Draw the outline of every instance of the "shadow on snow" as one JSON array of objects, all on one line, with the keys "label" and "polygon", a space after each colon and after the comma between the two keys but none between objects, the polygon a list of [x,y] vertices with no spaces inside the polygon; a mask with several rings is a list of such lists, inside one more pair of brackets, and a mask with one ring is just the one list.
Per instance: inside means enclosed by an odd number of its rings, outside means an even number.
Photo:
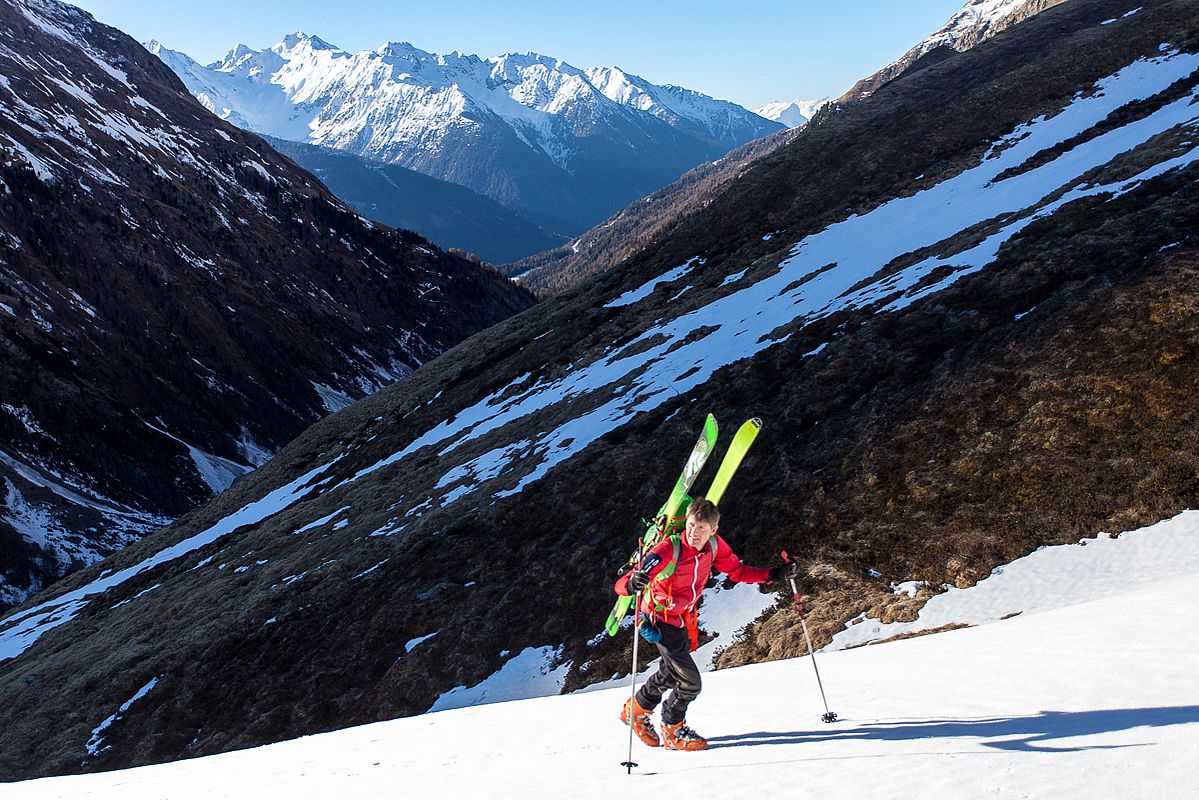
[{"label": "shadow on snow", "polygon": [[1044,711],[1036,715],[969,719],[935,719],[877,723],[846,730],[830,728],[823,731],[757,732],[714,737],[709,738],[710,748],[795,744],[824,741],[870,740],[903,741],[927,739],[986,738],[995,740],[982,743],[986,746],[1003,750],[1041,752],[1065,752],[1122,747],[1131,745],[1054,747],[1040,746],[1043,742],[1133,729],[1140,727],[1160,727],[1199,722],[1199,706],[1190,706],[1100,710],[1074,712]]}]

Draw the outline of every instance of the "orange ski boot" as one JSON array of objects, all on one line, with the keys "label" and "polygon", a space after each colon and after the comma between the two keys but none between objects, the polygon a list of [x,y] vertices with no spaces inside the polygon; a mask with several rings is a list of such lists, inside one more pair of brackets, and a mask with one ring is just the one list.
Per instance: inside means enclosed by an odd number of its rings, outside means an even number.
[{"label": "orange ski boot", "polygon": [[708,741],[688,727],[685,722],[681,721],[673,725],[663,723],[663,741],[665,748],[669,750],[692,751],[705,749],[708,745]]},{"label": "orange ski boot", "polygon": [[633,708],[632,723],[633,731],[643,743],[650,747],[659,747],[661,743],[657,733],[651,721],[652,712],[641,707],[634,699],[629,699],[624,705],[620,714],[621,721],[626,724],[630,724],[630,704]]}]

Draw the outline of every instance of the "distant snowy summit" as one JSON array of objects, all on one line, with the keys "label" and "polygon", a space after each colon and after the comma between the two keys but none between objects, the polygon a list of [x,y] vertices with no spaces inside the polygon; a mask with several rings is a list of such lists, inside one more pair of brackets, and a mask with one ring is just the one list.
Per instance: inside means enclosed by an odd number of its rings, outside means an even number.
[{"label": "distant snowy summit", "polygon": [[1043,0],[970,0],[939,30],[924,40],[918,47],[923,53],[943,44],[959,51],[967,49],[1002,29],[1000,23],[1013,16],[1026,17],[1056,3]]},{"label": "distant snowy summit", "polygon": [[582,230],[696,165],[781,128],[740,106],[677,86],[658,86],[615,67],[580,69],[557,59],[533,53],[482,58],[457,52],[446,55],[431,54],[406,43],[389,43],[373,50],[350,53],[311,35],[295,32],[264,51],[238,45],[223,60],[204,66],[153,41],[146,46],[170,66],[199,100],[215,114],[243,128],[285,139],[340,149],[372,160],[400,165],[471,188],[558,229]]},{"label": "distant snowy summit", "polygon": [[755,113],[764,118],[781,123],[789,128],[795,128],[807,123],[821,106],[831,101],[829,97],[816,100],[804,100],[780,101],[769,103],[761,108],[757,109]]},{"label": "distant snowy summit", "polygon": [[915,71],[965,51],[1017,24],[1049,8],[1061,4],[1065,0],[968,0],[940,29],[924,39],[898,59],[872,75],[862,79],[836,101],[842,106],[869,96],[889,82],[911,71]]}]

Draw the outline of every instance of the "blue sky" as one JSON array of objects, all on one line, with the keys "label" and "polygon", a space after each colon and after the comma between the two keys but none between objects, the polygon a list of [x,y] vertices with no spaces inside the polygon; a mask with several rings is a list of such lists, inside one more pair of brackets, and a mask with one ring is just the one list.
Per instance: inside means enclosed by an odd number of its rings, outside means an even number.
[{"label": "blue sky", "polygon": [[84,0],[74,3],[141,41],[153,38],[206,64],[219,58],[237,42],[264,49],[288,33],[303,29],[351,52],[376,47],[388,41],[405,41],[430,52],[462,51],[483,56],[532,51],[561,59],[579,67],[616,65],[653,82],[678,84],[755,109],[772,100],[834,96],[895,58],[942,25],[967,0],[740,0],[731,3],[702,0],[610,0],[578,5],[547,0],[433,0],[417,3],[400,0],[209,0],[203,3],[136,0]]}]

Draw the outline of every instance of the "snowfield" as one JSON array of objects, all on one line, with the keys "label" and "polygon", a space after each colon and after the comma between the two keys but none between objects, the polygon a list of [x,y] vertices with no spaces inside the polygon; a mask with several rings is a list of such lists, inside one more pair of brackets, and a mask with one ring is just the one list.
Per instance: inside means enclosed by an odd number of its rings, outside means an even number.
[{"label": "snowfield", "polygon": [[[807,657],[706,674],[704,693],[691,709],[689,722],[712,741],[708,752],[679,754],[635,745],[632,775],[621,764],[627,756],[627,730],[615,719],[628,687],[476,706],[379,723],[218,756],[102,774],[42,779],[0,786],[2,798],[172,798],[372,798],[396,796],[612,798],[670,792],[672,796],[857,798],[885,796],[980,797],[1183,798],[1199,793],[1194,757],[1199,750],[1199,631],[1191,620],[1199,587],[1199,513],[1191,513],[1118,537],[1043,549],[995,573],[1017,577],[957,593],[963,609],[1017,603],[1025,612],[1001,621],[912,639],[819,654],[819,667],[837,723],[820,723],[823,707]],[[1058,574],[1065,574],[1076,602],[1060,591]],[[1123,563],[1125,581],[1112,580]],[[133,700],[119,712],[136,714]]]}]

